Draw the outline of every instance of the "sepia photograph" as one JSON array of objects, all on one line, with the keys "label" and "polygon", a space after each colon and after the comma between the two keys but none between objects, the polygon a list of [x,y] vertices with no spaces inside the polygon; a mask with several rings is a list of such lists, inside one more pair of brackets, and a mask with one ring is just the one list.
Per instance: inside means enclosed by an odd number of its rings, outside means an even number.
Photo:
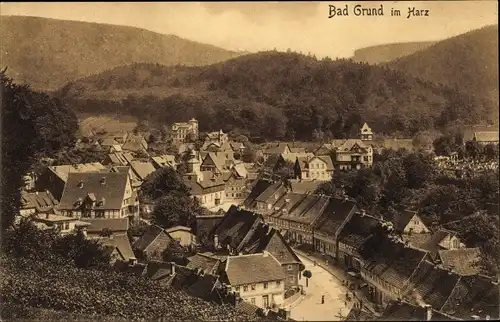
[{"label": "sepia photograph", "polygon": [[0,321],[44,321],[441,321],[500,320],[499,130],[498,2],[491,0],[459,1],[92,2],[0,2],[1,149],[0,192]]}]

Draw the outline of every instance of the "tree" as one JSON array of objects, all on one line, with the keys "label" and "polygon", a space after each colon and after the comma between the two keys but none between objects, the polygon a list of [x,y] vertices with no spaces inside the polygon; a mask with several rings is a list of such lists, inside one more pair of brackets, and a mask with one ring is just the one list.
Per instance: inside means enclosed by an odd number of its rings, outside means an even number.
[{"label": "tree", "polygon": [[157,170],[146,177],[144,182],[141,187],[143,194],[147,196],[153,200],[155,200],[167,194],[175,192],[182,195],[189,196],[189,189],[184,183],[182,179],[178,173],[173,169],[169,167],[164,167]]},{"label": "tree", "polygon": [[21,198],[20,194],[21,188],[24,184],[23,177],[35,162],[36,158],[54,156],[62,147],[74,145],[75,139],[75,134],[78,128],[78,123],[75,114],[59,100],[52,98],[45,94],[32,91],[28,86],[15,84],[5,73],[6,69],[0,72],[1,84],[2,113],[1,124],[2,163],[1,218],[2,230],[8,229],[11,225],[15,214],[19,212]]},{"label": "tree", "polygon": [[306,277],[306,287],[308,287],[308,282],[309,278],[313,277],[312,276],[312,275],[311,271],[307,270],[306,269],[303,273],[303,276]]},{"label": "tree", "polygon": [[498,145],[494,144],[489,144],[484,147],[484,151],[483,152],[487,160],[495,160],[499,158],[499,149]]},{"label": "tree", "polygon": [[474,159],[477,159],[481,156],[483,152],[483,148],[480,144],[475,141],[468,141],[466,144],[466,152],[467,156]]},{"label": "tree", "polygon": [[153,221],[155,224],[165,228],[169,228],[175,226],[185,226],[196,229],[196,215],[203,215],[203,209],[196,198],[192,198],[182,193],[176,192],[178,193],[170,193],[162,197],[157,200],[152,215]]},{"label": "tree", "polygon": [[174,262],[179,265],[185,266],[188,262],[187,258],[189,253],[187,249],[182,246],[181,245],[179,241],[175,240],[163,251],[162,256],[163,260],[167,262]]}]

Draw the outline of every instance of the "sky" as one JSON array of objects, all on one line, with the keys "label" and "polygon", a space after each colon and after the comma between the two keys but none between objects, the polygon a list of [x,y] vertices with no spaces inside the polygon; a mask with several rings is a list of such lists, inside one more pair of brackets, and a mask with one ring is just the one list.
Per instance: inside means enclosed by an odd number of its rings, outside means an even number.
[{"label": "sky", "polygon": [[[183,38],[214,45],[227,49],[254,52],[273,49],[284,51],[288,49],[314,54],[318,57],[351,57],[356,49],[382,44],[404,42],[442,40],[486,25],[497,24],[498,18],[497,1],[486,0],[482,1],[408,1],[360,2],[226,2],[184,3],[180,2],[160,3],[57,3],[53,2],[47,3],[0,3],[0,15],[22,15],[133,26],[165,34],[173,34]],[[384,6],[384,16],[354,16],[353,12],[354,6],[359,4],[366,8]],[[344,8],[347,4],[350,16],[336,16],[329,19],[329,5]],[[429,17],[407,17],[409,7],[428,10]],[[390,17],[391,7],[401,10],[401,17]]]}]

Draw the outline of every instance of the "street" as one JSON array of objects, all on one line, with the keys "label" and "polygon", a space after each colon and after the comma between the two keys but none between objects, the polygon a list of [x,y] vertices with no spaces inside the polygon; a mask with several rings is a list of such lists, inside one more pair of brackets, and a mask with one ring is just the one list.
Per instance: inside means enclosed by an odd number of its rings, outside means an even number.
[{"label": "street", "polygon": [[[347,302],[347,308],[345,305],[345,296],[347,289],[340,281],[320,266],[314,266],[313,262],[307,259],[302,256],[298,255],[305,266],[305,270],[309,270],[313,275],[309,280],[308,287],[306,287],[306,278],[302,276],[300,282],[307,294],[291,306],[291,318],[298,321],[322,321],[343,320],[349,312],[352,303]],[[325,295],[324,304],[321,304],[322,295]]]}]

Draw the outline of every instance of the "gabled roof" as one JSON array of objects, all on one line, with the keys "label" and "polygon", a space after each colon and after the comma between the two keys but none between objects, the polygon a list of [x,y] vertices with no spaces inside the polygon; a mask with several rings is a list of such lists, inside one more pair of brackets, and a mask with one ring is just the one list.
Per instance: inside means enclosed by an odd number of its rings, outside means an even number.
[{"label": "gabled roof", "polygon": [[301,200],[292,207],[288,214],[283,214],[279,218],[311,225],[321,216],[328,205],[331,197],[321,195],[305,194]]},{"label": "gabled roof", "polygon": [[269,253],[257,253],[259,254],[254,254],[234,256],[228,256],[226,262],[226,274],[229,284],[233,286],[238,285],[243,285],[252,284],[270,281],[281,281],[286,277],[281,265],[273,255]]},{"label": "gabled roof", "polygon": [[155,281],[166,279],[170,278],[172,274],[174,264],[169,262],[158,261],[150,260],[152,261],[148,261],[144,274],[147,277]]},{"label": "gabled roof", "polygon": [[24,191],[21,194],[21,209],[36,209],[37,212],[42,212],[49,211],[59,204],[58,202],[52,195],[49,191],[28,193]]},{"label": "gabled roof", "polygon": [[481,258],[481,252],[479,248],[461,248],[463,249],[447,250],[439,250],[438,253],[443,267],[448,268],[460,275],[464,276],[475,275],[480,273],[480,269],[479,262]]},{"label": "gabled roof", "polygon": [[480,320],[485,320],[488,315],[492,321],[499,318],[499,290],[498,283],[494,282],[490,278],[480,275],[466,276],[461,277],[448,300],[441,310],[444,313],[463,319],[468,320],[472,319],[473,315],[479,316]]},{"label": "gabled roof", "polygon": [[116,145],[118,145],[118,142],[113,138],[104,138],[100,144],[101,146],[110,147]]},{"label": "gabled roof", "polygon": [[479,132],[474,132],[474,137],[476,141],[481,142],[498,142],[499,140],[499,132],[497,131],[477,131]]},{"label": "gabled roof", "polygon": [[115,172],[93,172],[89,173],[69,173],[67,182],[66,182],[59,206],[60,210],[76,209],[80,206],[76,203],[85,199],[89,194],[93,194],[99,202],[95,205],[95,209],[110,210],[118,210],[122,208],[125,191],[129,179],[127,173]]},{"label": "gabled roof", "polygon": [[425,259],[427,254],[419,250],[403,246],[403,244],[394,242],[385,237],[381,238],[376,238],[372,236],[364,245],[361,253],[366,262],[364,269],[371,272],[374,275],[395,287],[403,287],[410,277],[415,271],[420,263]]},{"label": "gabled roof", "polygon": [[242,178],[246,178],[248,177],[248,173],[247,169],[243,163],[237,163],[239,164],[235,164],[233,168],[237,175]]},{"label": "gabled roof", "polygon": [[173,155],[162,155],[160,156],[152,157],[153,165],[154,165],[159,168],[168,166],[172,167],[176,165],[175,156]]},{"label": "gabled roof", "polygon": [[236,208],[233,204],[226,213],[225,217],[219,221],[219,223],[214,227],[209,235],[212,239],[216,235],[218,235],[219,243],[222,245],[228,244],[235,249],[239,249],[243,240],[245,237],[256,223],[262,220],[261,216],[255,213],[241,209]]},{"label": "gabled roof", "polygon": [[357,205],[354,200],[339,198],[330,198],[329,203],[324,212],[324,216],[319,219],[315,224],[315,228],[317,231],[333,238],[339,229],[351,213],[357,211]]},{"label": "gabled roof", "polygon": [[134,158],[131,153],[127,152],[114,152],[116,153],[112,153],[108,154],[108,157],[112,164],[120,165],[124,166],[129,165],[129,164]]},{"label": "gabled roof", "polygon": [[284,143],[283,142],[276,144],[272,144],[272,145],[267,147],[264,151],[265,154],[272,154],[279,155],[286,152],[289,147],[287,143]]},{"label": "gabled roof", "polygon": [[341,152],[345,152],[350,151],[356,146],[358,146],[362,152],[366,152],[366,151],[368,147],[362,140],[358,139],[346,139],[344,143],[337,148],[337,151]]},{"label": "gabled roof", "polygon": [[189,179],[189,176],[183,176],[183,181],[188,188],[189,188],[192,195],[197,196],[202,195],[211,188],[217,188],[216,191],[224,191],[225,187],[225,183],[222,175],[216,175],[210,171],[202,171],[202,181],[194,181]]},{"label": "gabled roof", "polygon": [[[276,182],[278,183],[275,183],[270,186],[259,195],[255,200],[259,202],[263,202],[267,203],[271,201],[276,201],[281,195],[285,193],[286,189],[281,182]],[[275,200],[271,200],[272,196],[277,196]]]},{"label": "gabled roof", "polygon": [[103,229],[108,229],[112,232],[117,233],[122,233],[127,231],[129,226],[129,219],[127,218],[83,218],[80,220],[91,224],[87,228],[87,232],[90,234],[94,234],[99,233],[103,231]]},{"label": "gabled roof", "polygon": [[248,241],[243,249],[245,253],[260,253],[267,251],[273,255],[281,264],[301,263],[300,260],[283,238],[283,237],[279,231],[270,227],[266,224],[260,223],[256,230]]},{"label": "gabled roof", "polygon": [[[370,237],[373,232],[374,228],[379,225],[379,220],[371,216],[355,213],[351,218],[346,224],[340,232],[339,240],[345,244],[352,246],[356,249],[360,249],[366,240]],[[350,206],[346,206],[343,211],[345,215],[338,217],[340,218],[347,217],[351,210],[348,210]]]},{"label": "gabled roof", "polygon": [[391,221],[395,230],[401,233],[403,232],[405,228],[413,217],[418,215],[416,211],[405,210],[397,214],[392,217],[387,218],[387,220]]},{"label": "gabled roof", "polygon": [[[391,301],[387,306],[383,313],[381,317],[376,319],[382,321],[427,321],[427,309],[423,307],[413,305],[404,301],[399,302],[397,301]],[[453,319],[433,309],[431,321],[444,321],[453,320]]]},{"label": "gabled roof", "polygon": [[200,269],[204,271],[209,274],[216,274],[218,269],[219,265],[221,262],[218,258],[207,255],[200,253],[198,253],[188,258],[189,263],[185,266],[191,269]]},{"label": "gabled roof", "polygon": [[285,161],[295,163],[297,158],[310,158],[314,157],[314,154],[312,153],[306,153],[304,148],[304,152],[299,152],[283,153],[280,155]]},{"label": "gabled roof", "polygon": [[270,186],[274,184],[274,182],[270,180],[264,179],[258,179],[254,184],[249,194],[243,203],[244,207],[251,207],[257,198]]},{"label": "gabled roof", "polygon": [[274,210],[272,214],[269,216],[276,217],[286,216],[294,206],[302,200],[304,196],[305,195],[301,193],[289,192],[285,194],[274,204]]},{"label": "gabled roof", "polygon": [[100,241],[105,245],[115,247],[117,248],[119,252],[123,259],[124,260],[128,260],[131,258],[135,258],[135,256],[131,246],[130,241],[126,233],[122,235],[118,235],[114,236],[111,238],[101,238]]},{"label": "gabled roof", "polygon": [[135,152],[144,151],[148,150],[148,145],[146,140],[145,139],[142,135],[136,135],[130,134],[127,138],[125,143],[123,144],[122,149],[123,150],[127,150]]},{"label": "gabled roof", "polygon": [[218,170],[222,172],[225,167],[226,163],[225,157],[224,156],[220,154],[216,154],[215,152],[208,152],[201,165],[202,166],[215,166]]},{"label": "gabled roof", "polygon": [[135,241],[133,245],[134,249],[136,249],[140,251],[144,251],[161,235],[159,234],[164,234],[168,236],[168,240],[169,239],[171,243],[173,240],[170,236],[165,230],[158,226],[154,225],[149,225],[143,235],[136,241]]},{"label": "gabled roof", "polygon": [[97,163],[91,163],[79,164],[69,165],[49,166],[48,168],[56,174],[60,178],[65,182],[67,181],[69,173],[77,173],[100,172],[104,172],[108,171],[106,167],[100,163],[96,162]]},{"label": "gabled roof", "polygon": [[415,305],[419,304],[418,302],[422,301],[436,309],[440,309],[445,303],[451,294],[460,277],[459,275],[453,273],[438,267],[428,260],[424,260],[419,266],[407,287],[409,291],[409,297]]},{"label": "gabled roof", "polygon": [[364,123],[361,129],[362,130],[360,130],[363,135],[368,135],[373,134],[371,129],[368,125],[367,123]]},{"label": "gabled roof", "polygon": [[152,163],[148,162],[136,161],[132,161],[130,164],[132,169],[139,179],[142,181],[150,174],[154,172],[156,170]]}]

